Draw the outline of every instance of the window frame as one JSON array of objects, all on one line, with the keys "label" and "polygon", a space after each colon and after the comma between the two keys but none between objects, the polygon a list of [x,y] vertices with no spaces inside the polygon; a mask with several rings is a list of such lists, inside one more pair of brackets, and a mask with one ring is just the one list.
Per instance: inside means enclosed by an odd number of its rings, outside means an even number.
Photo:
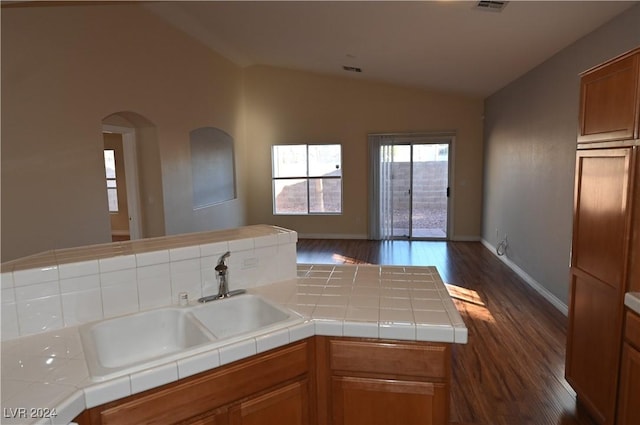
[{"label": "window frame", "polygon": [[[272,211],[273,215],[282,216],[335,216],[343,214],[343,186],[342,143],[291,143],[289,144],[275,144],[271,146],[271,162],[272,176],[271,180],[272,194]],[[304,180],[306,184],[306,212],[277,212],[276,207],[276,181],[286,181],[287,180]],[[310,186],[312,180],[340,180],[340,207],[338,212],[311,212],[311,205]],[[275,177],[276,171],[275,152],[277,147],[288,147],[291,146],[304,146],[306,151],[306,171],[304,176]],[[340,151],[339,166],[340,176],[311,176],[309,172],[310,168],[309,146],[338,146]]]}]

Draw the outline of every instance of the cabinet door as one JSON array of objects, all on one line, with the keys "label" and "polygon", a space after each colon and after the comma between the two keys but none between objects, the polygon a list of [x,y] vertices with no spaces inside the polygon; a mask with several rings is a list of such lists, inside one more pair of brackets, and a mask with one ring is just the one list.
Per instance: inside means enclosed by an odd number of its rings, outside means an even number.
[{"label": "cabinet door", "polygon": [[621,58],[593,70],[583,75],[581,81],[580,125],[578,139],[578,143],[618,140],[624,140],[638,138],[638,86],[640,53],[636,53]]},{"label": "cabinet door", "polygon": [[572,266],[585,272],[613,287],[622,289],[628,251],[630,219],[630,185],[632,173],[632,148],[620,148],[622,149],[594,150],[577,151],[575,192]]},{"label": "cabinet door", "polygon": [[640,352],[631,347],[629,344],[624,344],[623,349],[620,373],[621,378],[620,387],[618,411],[618,424],[640,424]]},{"label": "cabinet door", "polygon": [[446,417],[448,391],[445,384],[437,384],[426,382],[379,379],[356,377],[333,376],[332,380],[333,404],[332,402],[333,425],[393,425],[398,424],[445,425]]},{"label": "cabinet door", "polygon": [[237,404],[230,408],[229,413],[230,425],[262,425],[267,424],[290,425],[309,425],[308,381],[305,379],[268,392],[267,393]]},{"label": "cabinet door", "polygon": [[614,288],[579,270],[574,270],[572,275],[569,326],[567,342],[566,377],[575,390],[580,400],[598,424],[613,424],[615,409],[619,349],[621,342],[620,296]]}]

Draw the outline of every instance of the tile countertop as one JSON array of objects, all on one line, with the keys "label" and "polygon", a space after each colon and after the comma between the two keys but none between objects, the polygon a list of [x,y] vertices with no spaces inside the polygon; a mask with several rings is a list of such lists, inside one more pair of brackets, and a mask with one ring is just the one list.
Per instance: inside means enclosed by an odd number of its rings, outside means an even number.
[{"label": "tile countertop", "polygon": [[155,387],[314,335],[380,338],[455,343],[467,343],[467,330],[435,267],[412,267],[357,265],[298,265],[298,278],[253,288],[248,291],[297,312],[303,317],[300,321],[225,345],[217,345],[212,350],[103,382],[91,382],[77,327],[69,327],[55,331],[2,342],[2,415],[0,422],[4,424],[67,424],[83,410]]},{"label": "tile countertop", "polygon": [[630,292],[625,294],[625,305],[630,309],[635,312],[635,313],[640,315],[640,292]]}]

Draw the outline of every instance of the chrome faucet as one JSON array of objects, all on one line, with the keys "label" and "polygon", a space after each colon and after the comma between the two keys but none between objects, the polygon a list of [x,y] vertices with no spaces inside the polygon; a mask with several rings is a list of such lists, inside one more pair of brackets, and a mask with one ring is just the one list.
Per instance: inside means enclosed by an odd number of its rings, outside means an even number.
[{"label": "chrome faucet", "polygon": [[229,291],[228,286],[228,280],[227,275],[228,267],[225,263],[225,260],[230,256],[230,252],[228,251],[220,257],[216,266],[214,270],[216,271],[219,282],[219,287],[218,294],[200,298],[198,301],[201,303],[205,303],[211,301],[219,299],[231,297],[232,296],[241,294],[247,292],[243,289]]}]

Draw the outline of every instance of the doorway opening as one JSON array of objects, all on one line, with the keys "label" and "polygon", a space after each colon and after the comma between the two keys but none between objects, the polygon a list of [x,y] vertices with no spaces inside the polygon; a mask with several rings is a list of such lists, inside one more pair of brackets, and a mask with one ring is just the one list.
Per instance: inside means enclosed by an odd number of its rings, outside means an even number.
[{"label": "doorway opening", "polygon": [[448,239],[450,224],[450,163],[453,135],[438,136],[394,135],[373,135],[369,137],[370,143],[370,186],[373,190],[370,194],[370,238],[375,239],[444,240]]},{"label": "doorway opening", "polygon": [[[154,124],[142,115],[129,111],[121,111],[105,117],[102,121],[102,131],[105,156],[105,173],[112,237],[112,241],[165,236],[163,191],[162,176],[157,132]],[[113,153],[113,170],[109,170],[106,158],[110,161]]]}]

